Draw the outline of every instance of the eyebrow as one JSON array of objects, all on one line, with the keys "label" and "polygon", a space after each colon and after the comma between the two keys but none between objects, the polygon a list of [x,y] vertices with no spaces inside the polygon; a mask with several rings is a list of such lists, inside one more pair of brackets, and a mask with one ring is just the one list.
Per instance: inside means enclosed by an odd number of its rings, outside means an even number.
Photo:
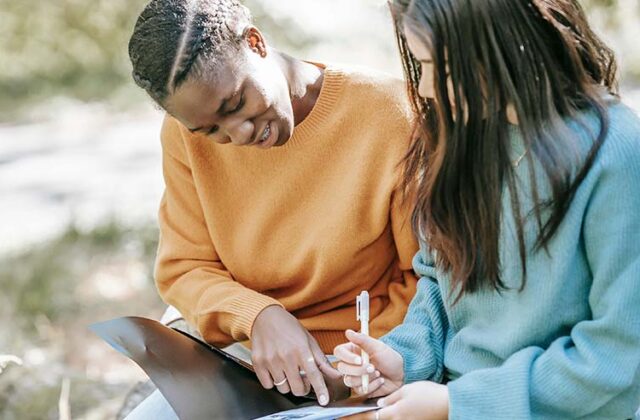
[{"label": "eyebrow", "polygon": [[[229,101],[235,97],[243,90],[244,86],[244,84],[242,84],[242,85],[228,97],[224,99],[223,100],[220,106],[216,112],[216,114],[221,114],[222,112],[226,107]],[[188,128],[188,129],[191,133],[195,133],[203,130],[204,127],[199,127],[197,128]]]}]

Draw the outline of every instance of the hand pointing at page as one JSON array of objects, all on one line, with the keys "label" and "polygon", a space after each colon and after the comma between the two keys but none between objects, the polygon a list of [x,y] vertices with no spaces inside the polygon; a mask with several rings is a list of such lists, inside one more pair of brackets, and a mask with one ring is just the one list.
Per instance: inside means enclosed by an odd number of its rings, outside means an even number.
[{"label": "hand pointing at page", "polygon": [[[309,393],[312,386],[320,405],[326,405],[329,401],[329,393],[323,374],[330,379],[340,378],[339,373],[330,365],[315,339],[311,335],[294,316],[279,306],[270,306],[263,310],[256,319],[252,331],[252,361],[258,378],[263,386],[268,389],[275,387],[282,393],[292,392],[295,396],[303,396]],[[305,372],[304,377],[300,372]]]}]

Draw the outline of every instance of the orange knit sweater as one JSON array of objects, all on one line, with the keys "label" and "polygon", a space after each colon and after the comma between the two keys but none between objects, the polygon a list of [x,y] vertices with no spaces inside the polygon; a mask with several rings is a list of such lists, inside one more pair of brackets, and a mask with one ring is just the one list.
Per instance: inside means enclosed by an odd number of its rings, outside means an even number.
[{"label": "orange knit sweater", "polygon": [[156,268],[156,282],[161,297],[180,311],[190,323],[196,326],[206,341],[221,344],[250,339],[254,319],[268,305],[281,305],[297,317],[318,341],[324,352],[332,352],[334,346],[345,341],[344,329],[358,329],[355,313],[355,296],[364,289],[371,294],[371,335],[380,336],[402,321],[418,282],[411,269],[412,258],[418,248],[410,227],[410,210],[396,190],[400,174],[398,166],[407,149],[411,131],[411,111],[403,81],[369,71],[327,67],[318,101],[306,119],[296,126],[292,137],[284,146],[267,150],[216,144],[202,135],[192,133],[168,115],[162,127],[163,163],[166,188],[159,212],[161,235]]}]

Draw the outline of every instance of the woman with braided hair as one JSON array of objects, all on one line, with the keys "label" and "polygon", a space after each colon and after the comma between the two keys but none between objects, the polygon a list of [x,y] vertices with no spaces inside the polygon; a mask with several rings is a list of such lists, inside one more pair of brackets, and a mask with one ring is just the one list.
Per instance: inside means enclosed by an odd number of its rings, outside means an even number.
[{"label": "woman with braided hair", "polygon": [[161,132],[166,190],[158,213],[161,233],[156,266],[156,284],[163,301],[176,307],[207,342],[221,345],[250,339],[255,370],[263,386],[299,396],[314,390],[321,405],[330,401],[325,379],[342,380],[324,356],[345,341],[344,330],[357,327],[355,297],[364,289],[371,293],[371,334],[377,338],[401,322],[417,285],[410,262],[418,247],[408,219],[411,212],[397,188],[401,177],[399,167],[412,135],[412,112],[403,82],[375,72],[300,61],[270,47],[260,30],[252,25],[249,11],[235,0],[152,0],[141,13],[128,46],[135,80],[167,114]]}]

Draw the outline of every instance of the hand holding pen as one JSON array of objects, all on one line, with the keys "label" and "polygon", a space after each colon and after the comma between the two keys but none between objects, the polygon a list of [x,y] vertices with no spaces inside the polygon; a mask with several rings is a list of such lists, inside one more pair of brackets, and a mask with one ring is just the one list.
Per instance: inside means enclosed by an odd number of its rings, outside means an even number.
[{"label": "hand holding pen", "polygon": [[[379,340],[351,330],[346,330],[346,337],[350,342],[337,346],[334,350],[334,354],[339,362],[336,369],[343,375],[344,383],[358,394],[373,397],[385,396],[398,389],[403,385],[404,372],[402,356],[390,347]],[[359,313],[359,319],[362,323],[363,314]],[[369,359],[365,364],[364,358],[365,353]],[[363,386],[367,383],[366,392]],[[368,313],[367,315],[367,328],[368,326]]]}]

